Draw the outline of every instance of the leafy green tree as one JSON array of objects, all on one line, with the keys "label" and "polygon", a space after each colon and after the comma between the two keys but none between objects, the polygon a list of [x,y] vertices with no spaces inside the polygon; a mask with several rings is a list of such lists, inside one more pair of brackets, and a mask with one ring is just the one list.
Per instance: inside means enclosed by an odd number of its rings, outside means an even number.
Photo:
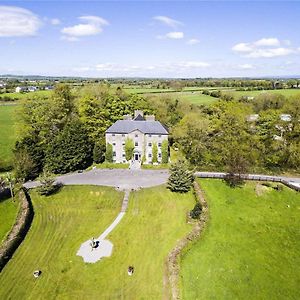
[{"label": "leafy green tree", "polygon": [[80,119],[88,134],[92,142],[97,143],[98,139],[103,139],[105,131],[112,123],[109,118],[107,110],[103,107],[101,107],[101,101],[93,97],[87,95],[79,100],[78,108],[79,114]]},{"label": "leafy green tree", "polygon": [[127,161],[130,161],[132,159],[134,150],[134,143],[132,139],[128,138],[125,141],[125,157]]},{"label": "leafy green tree", "polygon": [[93,161],[96,163],[103,163],[105,160],[105,154],[106,148],[105,141],[106,140],[102,139],[98,141],[100,142],[96,142],[94,146],[93,153]]},{"label": "leafy green tree", "polygon": [[28,180],[33,178],[32,174],[36,171],[36,167],[26,149],[22,149],[14,154],[14,171],[16,179],[21,182]]},{"label": "leafy green tree", "polygon": [[16,142],[15,148],[14,152],[16,153],[22,151],[26,151],[32,162],[33,166],[33,167],[30,174],[30,178],[34,178],[38,176],[41,171],[42,171],[44,162],[45,154],[45,147],[43,146],[39,137],[36,133],[32,133],[30,136],[26,136],[21,139],[21,140]]},{"label": "leafy green tree", "polygon": [[157,163],[158,161],[158,149],[157,144],[155,141],[152,146],[152,163]]},{"label": "leafy green tree", "polygon": [[107,143],[106,148],[105,157],[105,161],[109,162],[110,163],[114,162],[113,161],[113,146],[109,143]]},{"label": "leafy green tree", "polygon": [[50,144],[46,152],[46,162],[45,166],[47,170],[56,174],[61,173],[62,174],[80,169],[84,169],[91,163],[92,159],[92,148],[88,138],[87,134],[79,120],[71,120],[65,127],[53,140]]},{"label": "leafy green tree", "polygon": [[172,163],[170,170],[170,174],[167,185],[168,189],[169,189],[173,192],[185,193],[189,191],[191,187],[194,180],[193,172],[189,171],[187,164],[184,161],[180,160],[173,164]]},{"label": "leafy green tree", "polygon": [[167,164],[168,163],[169,155],[169,149],[168,140],[164,140],[162,143],[161,150],[162,156],[162,160],[160,161],[164,164]]}]

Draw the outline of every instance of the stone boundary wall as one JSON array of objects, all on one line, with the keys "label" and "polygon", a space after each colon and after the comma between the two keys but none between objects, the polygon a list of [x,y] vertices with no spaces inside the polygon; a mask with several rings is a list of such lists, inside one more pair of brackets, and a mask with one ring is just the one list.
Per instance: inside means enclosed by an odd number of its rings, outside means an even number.
[{"label": "stone boundary wall", "polygon": [[[292,184],[293,183],[289,181],[277,176],[261,175],[241,174],[240,177],[245,180],[260,181],[266,181],[282,183],[288,187],[297,191],[300,191],[300,187],[297,186]],[[194,177],[203,178],[222,179],[224,179],[227,174],[225,173],[206,173],[196,172]]]},{"label": "stone boundary wall", "polygon": [[12,256],[25,237],[30,227],[33,218],[33,214],[34,214],[32,205],[31,200],[25,188],[22,188],[17,196],[20,202],[20,206],[18,214],[15,223],[7,237],[0,247],[0,273],[6,264]]},{"label": "stone boundary wall", "polygon": [[203,230],[208,219],[208,206],[203,193],[198,183],[195,180],[194,185],[194,191],[197,201],[201,203],[202,207],[202,212],[198,221],[195,221],[195,224],[191,232],[189,233],[183,238],[178,242],[174,249],[173,248],[166,259],[165,268],[164,285],[164,289],[170,289],[171,295],[165,291],[163,299],[180,299],[179,281],[180,265],[180,256],[183,250],[191,243],[199,238]]}]

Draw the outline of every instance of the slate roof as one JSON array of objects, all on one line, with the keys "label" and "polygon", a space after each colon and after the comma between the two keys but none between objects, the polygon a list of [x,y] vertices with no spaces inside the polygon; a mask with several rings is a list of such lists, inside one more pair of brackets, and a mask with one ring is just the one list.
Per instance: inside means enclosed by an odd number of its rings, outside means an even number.
[{"label": "slate roof", "polygon": [[115,133],[126,134],[131,132],[135,130],[138,130],[145,134],[168,134],[168,130],[158,121],[146,121],[126,120],[119,120],[116,122],[106,130],[106,133]]}]

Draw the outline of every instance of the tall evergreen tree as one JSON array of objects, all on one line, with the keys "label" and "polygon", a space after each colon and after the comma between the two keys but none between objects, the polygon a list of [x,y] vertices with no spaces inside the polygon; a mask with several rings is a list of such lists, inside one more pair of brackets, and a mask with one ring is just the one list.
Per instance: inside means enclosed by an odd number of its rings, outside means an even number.
[{"label": "tall evergreen tree", "polygon": [[171,173],[168,180],[167,187],[169,189],[173,192],[185,193],[189,191],[191,187],[194,180],[193,172],[189,171],[187,164],[184,161],[180,160],[179,161],[172,165],[170,169],[170,173]]},{"label": "tall evergreen tree", "polygon": [[69,122],[65,127],[53,140],[50,144],[46,152],[46,169],[54,173],[66,173],[68,172],[86,168],[90,164],[92,160],[92,151],[87,134],[83,127],[81,122],[75,119]]}]

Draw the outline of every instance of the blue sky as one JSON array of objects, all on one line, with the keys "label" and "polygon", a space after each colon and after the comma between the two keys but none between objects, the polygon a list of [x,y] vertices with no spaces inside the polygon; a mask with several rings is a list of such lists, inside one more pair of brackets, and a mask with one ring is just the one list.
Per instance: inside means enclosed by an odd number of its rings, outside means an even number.
[{"label": "blue sky", "polygon": [[83,1],[0,1],[0,73],[106,77],[121,76],[172,77],[204,77],[300,75],[300,2],[276,1],[256,2],[225,1]]}]

